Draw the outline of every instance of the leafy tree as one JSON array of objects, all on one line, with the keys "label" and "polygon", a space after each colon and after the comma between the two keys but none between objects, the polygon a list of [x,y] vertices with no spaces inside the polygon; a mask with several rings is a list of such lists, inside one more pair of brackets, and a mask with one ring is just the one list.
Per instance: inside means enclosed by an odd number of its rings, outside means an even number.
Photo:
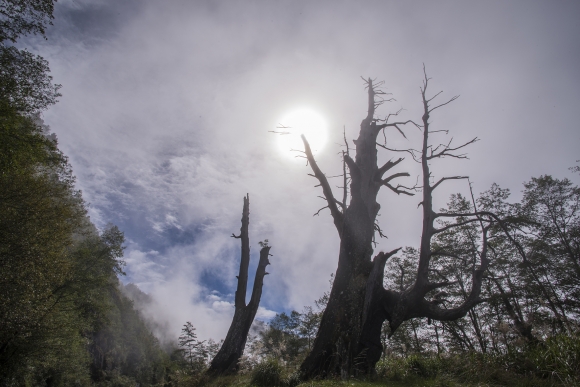
[{"label": "leafy tree", "polygon": [[3,375],[8,375],[12,370],[38,355],[38,350],[49,342],[58,343],[57,338],[46,340],[59,332],[72,330],[70,324],[63,324],[62,318],[73,323],[69,308],[71,301],[66,291],[73,268],[70,252],[74,245],[73,233],[83,229],[85,222],[85,209],[79,192],[74,190],[72,175],[66,159],[58,149],[55,141],[44,136],[39,128],[30,118],[20,115],[10,106],[2,104],[0,114],[0,263],[2,267],[0,278],[0,309],[3,317],[0,322],[0,362]]},{"label": "leafy tree", "polygon": [[0,263],[2,267],[0,284],[0,380],[21,383],[45,381],[64,383],[68,380],[88,380],[90,363],[94,380],[102,380],[113,372],[135,378],[143,384],[150,383],[164,373],[158,369],[162,356],[155,340],[133,309],[129,300],[120,296],[116,275],[122,274],[123,234],[112,224],[99,234],[88,220],[80,192],[74,189],[74,178],[66,158],[57,148],[56,138],[47,133],[38,122],[17,112],[13,107],[3,103],[0,118]]},{"label": "leafy tree", "polygon": [[560,329],[571,333],[574,329],[571,319],[577,318],[580,305],[580,250],[580,188],[576,187],[567,179],[559,180],[547,175],[534,179],[525,184],[524,197],[522,203],[522,210],[529,220],[531,225],[529,229],[533,236],[527,238],[529,263],[527,261],[527,269],[549,306]]},{"label": "leafy tree", "polygon": [[274,358],[288,362],[293,362],[303,353],[307,347],[307,341],[300,333],[302,319],[302,315],[296,311],[292,311],[289,315],[285,313],[278,314],[271,320],[267,329],[260,333],[262,345],[261,355]]},{"label": "leafy tree", "polygon": [[54,0],[0,0],[0,100],[7,103],[20,112],[28,114],[40,111],[57,102],[60,85],[53,85],[49,70],[48,62],[40,56],[32,54],[26,50],[19,49],[8,43],[15,43],[20,37],[32,34],[38,34],[44,36],[46,28],[51,22],[53,18]]},{"label": "leafy tree", "polygon": [[43,35],[52,18],[54,1],[42,0],[1,0],[0,5],[0,267],[0,385],[56,385],[89,384],[91,378],[98,382],[131,381],[146,385],[163,381],[165,359],[155,339],[148,330],[128,299],[120,294],[117,276],[122,274],[123,234],[112,224],[99,233],[86,216],[85,206],[80,193],[74,187],[74,178],[66,157],[58,150],[56,136],[50,134],[37,113],[57,101],[59,86],[52,83],[47,62],[43,58],[12,46],[19,37],[31,34]]},{"label": "leafy tree", "polygon": [[58,91],[61,86],[52,84],[52,77],[48,75],[50,69],[47,61],[40,56],[31,53],[25,50],[20,50],[13,46],[8,46],[0,45],[0,99],[13,106],[16,110],[26,113],[31,113],[47,109],[51,105],[57,102],[57,98],[61,95]]},{"label": "leafy tree", "polygon": [[0,3],[0,42],[8,41],[15,43],[19,37],[31,34],[39,34],[43,36],[48,25],[52,24],[54,6],[55,0],[2,0]]},{"label": "leafy tree", "polygon": [[196,328],[188,321],[184,326],[178,342],[181,350],[189,368],[190,372],[197,373],[202,371],[205,369],[207,362],[208,352],[205,345],[204,346],[205,341],[198,341],[197,336],[195,332]]},{"label": "leafy tree", "polygon": [[162,351],[156,338],[152,335],[139,313],[134,309],[133,304],[119,289],[117,278],[109,276],[108,280],[110,285],[106,291],[108,296],[105,300],[107,303],[105,313],[98,314],[93,329],[85,335],[91,340],[88,348],[91,358],[91,380],[106,385],[124,382],[129,382],[133,385],[137,383],[144,386],[155,385],[164,381],[166,376],[166,369],[169,363],[168,355]]}]

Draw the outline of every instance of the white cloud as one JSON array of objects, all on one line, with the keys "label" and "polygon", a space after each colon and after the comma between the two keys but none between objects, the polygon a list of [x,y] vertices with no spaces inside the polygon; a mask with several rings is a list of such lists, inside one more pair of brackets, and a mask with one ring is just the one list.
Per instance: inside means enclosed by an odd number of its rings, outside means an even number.
[{"label": "white cloud", "polygon": [[[571,10],[518,3],[487,5],[478,2],[453,11],[430,2],[416,4],[375,2],[357,3],[293,2],[289,4],[251,2],[201,3],[144,1],[133,3],[135,13],[119,2],[90,3],[104,11],[99,31],[88,31],[77,18],[96,16],[75,4],[76,14],[63,11],[55,21],[56,33],[37,46],[50,61],[55,81],[64,85],[62,99],[44,115],[70,159],[94,221],[101,225],[111,221],[118,223],[130,239],[126,255],[128,278],[150,292],[157,302],[150,314],[163,317],[173,335],[190,319],[201,337],[219,337],[227,331],[231,309],[213,307],[232,300],[209,298],[208,278],[234,292],[240,245],[228,235],[239,230],[243,195],[250,193],[252,253],[258,251],[257,241],[268,238],[272,247],[270,275],[265,278],[261,314],[267,318],[274,310],[299,309],[317,299],[328,287],[328,277],[337,267],[338,237],[327,212],[311,217],[323,204],[307,167],[279,155],[275,136],[268,133],[288,109],[300,104],[318,111],[329,121],[330,138],[325,151],[316,157],[328,176],[339,174],[342,168],[337,154],[344,124],[348,138],[353,139],[366,109],[361,75],[381,78],[398,101],[384,106],[381,115],[405,107],[404,117],[419,117],[418,90],[425,61],[435,92],[443,88],[446,95],[462,94],[460,99],[433,117],[437,129],[450,129],[458,142],[476,136],[484,139],[468,150],[472,161],[436,164],[434,174],[470,174],[481,192],[495,181],[518,192],[521,182],[541,173],[569,176],[566,169],[578,158],[575,107],[580,99],[575,40],[579,30]],[[382,207],[380,222],[389,239],[380,241],[377,250],[418,243],[420,224],[417,200],[384,192],[379,196]],[[406,147],[416,145],[418,131],[410,128],[406,140],[388,132],[390,145]],[[436,198],[438,207],[444,205],[448,194],[465,186],[449,185]],[[399,169],[416,174],[418,168],[407,160]],[[123,14],[122,24],[115,17],[117,10]],[[393,156],[380,154],[381,161]]]}]

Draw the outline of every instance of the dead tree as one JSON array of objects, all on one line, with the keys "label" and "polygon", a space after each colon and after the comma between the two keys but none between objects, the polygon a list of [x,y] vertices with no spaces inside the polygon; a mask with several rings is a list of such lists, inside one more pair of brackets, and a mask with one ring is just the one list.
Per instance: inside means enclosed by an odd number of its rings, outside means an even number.
[{"label": "dead tree", "polygon": [[[358,139],[354,140],[356,156],[353,161],[346,152],[344,159],[350,174],[350,202],[348,206],[336,200],[325,176],[318,167],[307,142],[303,137],[305,152],[312,169],[321,186],[340,238],[340,248],[337,272],[327,307],[323,315],[313,349],[300,367],[303,378],[319,377],[332,374],[346,376],[372,372],[382,352],[380,333],[384,321],[389,320],[391,335],[406,320],[423,317],[430,320],[449,321],[462,317],[473,307],[483,301],[480,297],[483,275],[489,263],[487,253],[489,228],[498,223],[505,231],[505,225],[492,213],[481,211],[465,214],[438,213],[433,210],[433,191],[448,180],[468,179],[463,176],[443,177],[433,183],[429,163],[437,159],[448,157],[461,159],[467,157],[459,152],[478,138],[455,147],[451,142],[434,146],[429,143],[429,135],[438,131],[430,131],[429,120],[431,113],[455,100],[457,96],[432,108],[431,103],[440,93],[428,99],[426,95],[429,80],[426,74],[421,91],[424,112],[421,125],[411,121],[389,123],[390,114],[383,121],[374,117],[376,107],[383,102],[382,93],[371,79],[366,80],[368,91],[368,114],[362,121]],[[385,253],[381,252],[371,261],[374,231],[381,232],[376,226],[376,217],[380,207],[376,200],[377,194],[384,185],[395,193],[411,195],[418,188],[392,184],[392,179],[410,175],[403,172],[384,177],[387,172],[403,160],[390,161],[379,167],[377,163],[377,145],[391,152],[405,152],[422,165],[422,193],[423,223],[418,267],[414,284],[405,289],[388,290],[383,287],[384,268],[388,258],[397,253],[398,249]],[[429,293],[434,293],[454,282],[444,280],[434,281],[430,267],[431,258],[437,255],[453,254],[444,249],[432,250],[432,237],[444,231],[470,222],[479,222],[481,226],[481,247],[478,264],[473,264],[471,290],[463,303],[447,309],[442,307],[440,297],[429,297]],[[401,126],[411,123],[423,132],[421,149],[396,150],[377,143],[377,134],[388,128],[396,128],[402,135]],[[439,228],[435,226],[436,220],[449,218],[462,220]]]},{"label": "dead tree", "polygon": [[[429,135],[440,131],[431,131],[429,119],[433,111],[454,101],[458,96],[432,108],[431,103],[440,93],[430,98],[426,95],[429,79],[425,74],[421,93],[423,105],[422,128],[423,135],[421,150],[409,149],[403,151],[410,154],[415,161],[420,163],[422,168],[422,200],[419,205],[423,208],[423,218],[418,267],[414,283],[409,287],[400,291],[384,289],[382,284],[384,265],[389,256],[381,253],[375,257],[373,270],[368,282],[365,306],[362,322],[364,332],[360,346],[364,354],[366,370],[372,370],[379,359],[382,347],[379,336],[374,332],[382,326],[385,320],[389,321],[391,336],[402,322],[415,318],[427,318],[428,320],[453,321],[464,316],[475,306],[485,300],[480,297],[484,274],[489,264],[488,251],[488,231],[496,223],[505,230],[505,224],[493,213],[482,211],[462,214],[445,212],[438,213],[433,210],[433,192],[443,183],[450,180],[468,179],[468,176],[446,176],[432,181],[433,176],[430,170],[430,162],[447,157],[465,159],[466,155],[457,152],[478,140],[475,138],[459,146],[453,146],[451,142],[434,146],[429,141]],[[473,262],[471,288],[466,298],[461,304],[442,308],[443,299],[436,294],[445,294],[442,289],[455,283],[444,279],[434,280],[434,272],[430,268],[431,259],[436,255],[454,257],[452,246],[442,246],[433,251],[432,242],[434,236],[449,229],[478,221],[481,227],[481,247],[478,253],[479,262]],[[437,228],[435,220],[445,218],[459,219],[457,221]],[[383,147],[392,151],[396,150]]]},{"label": "dead tree", "polygon": [[325,199],[340,239],[338,266],[327,306],[322,317],[319,330],[310,353],[301,365],[301,375],[305,378],[335,374],[350,375],[355,369],[356,360],[360,352],[361,319],[368,277],[372,269],[371,256],[373,252],[372,244],[376,228],[376,219],[380,206],[376,200],[379,190],[383,187],[387,187],[397,194],[413,195],[406,187],[392,184],[394,179],[403,176],[410,176],[407,172],[384,175],[401,162],[402,158],[388,162],[381,166],[377,166],[377,137],[382,130],[393,128],[402,133],[400,127],[411,122],[389,122],[390,116],[383,120],[375,118],[375,109],[385,101],[385,93],[379,89],[382,83],[375,84],[372,79],[365,80],[368,91],[368,115],[362,120],[358,139],[354,140],[356,154],[354,160],[350,156],[349,151],[343,152],[343,160],[347,167],[350,175],[350,203],[346,206],[346,183],[344,189],[342,202],[338,201],[334,196],[328,180],[316,163],[307,140],[303,137],[306,156],[315,177],[321,185]]},{"label": "dead tree", "polygon": [[250,259],[250,249],[248,232],[249,224],[249,195],[244,198],[242,224],[239,236],[232,234],[234,238],[241,239],[241,257],[237,288],[235,295],[235,311],[234,316],[226,337],[220,349],[212,361],[207,373],[213,375],[232,373],[236,372],[238,368],[238,362],[243,353],[249,331],[259,306],[262,292],[264,275],[270,274],[266,272],[266,266],[270,264],[269,259],[270,246],[265,245],[261,248],[259,263],[257,268],[250,302],[246,306],[246,294],[248,278],[248,270]]}]

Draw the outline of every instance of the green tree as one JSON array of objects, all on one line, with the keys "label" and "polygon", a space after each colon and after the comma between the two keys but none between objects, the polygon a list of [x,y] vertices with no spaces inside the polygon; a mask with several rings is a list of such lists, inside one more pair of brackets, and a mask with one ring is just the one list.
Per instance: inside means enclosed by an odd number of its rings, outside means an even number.
[{"label": "green tree", "polygon": [[73,263],[70,258],[70,251],[74,244],[73,233],[82,229],[85,222],[85,209],[79,192],[74,190],[74,180],[65,156],[58,149],[55,141],[44,136],[38,126],[29,118],[18,114],[15,109],[5,104],[0,104],[0,262],[2,269],[0,276],[0,308],[2,316],[0,323],[0,372],[5,375],[18,365],[26,363],[26,359],[38,352],[50,332],[61,332],[58,328],[62,324],[60,311],[69,310],[63,305],[70,300],[60,292],[71,274]]},{"label": "green tree", "polygon": [[40,56],[32,54],[26,50],[19,49],[9,44],[14,43],[21,37],[32,34],[45,36],[46,27],[50,24],[53,18],[54,0],[0,0],[0,100],[9,104],[19,112],[28,114],[43,110],[55,103],[60,95],[58,91],[61,85],[52,85],[52,77],[48,75],[49,71],[48,62]]},{"label": "green tree", "polygon": [[[126,383],[133,385],[138,384],[144,386],[155,385],[165,381],[167,367],[169,363],[168,355],[160,349],[158,341],[151,333],[140,315],[133,306],[133,302],[123,295],[119,288],[119,284],[115,276],[108,275],[109,288],[106,290],[107,296],[104,300],[107,308],[103,313],[95,313],[93,329],[85,334],[90,341],[88,348],[91,357],[91,379],[95,382],[105,385]],[[93,308],[93,312],[99,310]]]},{"label": "green tree", "polygon": [[19,37],[31,34],[38,34],[44,36],[47,26],[52,24],[54,6],[55,0],[0,0],[0,42],[8,41],[15,43]]},{"label": "green tree", "polygon": [[[184,324],[178,343],[190,372],[195,373],[203,371],[207,364],[208,351],[204,345],[205,341],[199,341],[195,332],[196,328],[189,321]],[[213,346],[212,351],[215,349]]]},{"label": "green tree", "polygon": [[57,98],[61,95],[58,91],[61,86],[52,84],[52,77],[48,75],[50,71],[48,62],[40,56],[31,53],[25,50],[20,50],[13,46],[5,46],[0,44],[0,99],[13,106],[16,110],[26,113],[32,113],[46,109],[51,105],[57,102]]}]

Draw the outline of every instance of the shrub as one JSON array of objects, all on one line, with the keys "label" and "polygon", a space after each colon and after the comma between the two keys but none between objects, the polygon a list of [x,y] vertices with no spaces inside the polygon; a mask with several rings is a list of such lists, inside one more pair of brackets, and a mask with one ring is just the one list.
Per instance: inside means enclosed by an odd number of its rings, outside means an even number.
[{"label": "shrub", "polygon": [[251,381],[252,385],[260,387],[274,387],[283,385],[283,368],[280,364],[276,359],[267,359],[256,365],[252,373],[252,377]]},{"label": "shrub", "polygon": [[574,335],[567,335],[563,334],[548,338],[543,344],[530,347],[521,352],[518,352],[506,355],[498,359],[505,368],[521,374],[531,374],[541,378],[549,379],[567,384],[574,385],[580,381],[580,337],[578,334]]},{"label": "shrub", "polygon": [[412,355],[406,358],[398,357],[387,357],[377,364],[377,376],[396,381],[399,381],[410,375],[416,375],[425,378],[432,378],[437,376],[441,372],[442,366],[441,359],[436,357],[428,357],[417,355]]}]

